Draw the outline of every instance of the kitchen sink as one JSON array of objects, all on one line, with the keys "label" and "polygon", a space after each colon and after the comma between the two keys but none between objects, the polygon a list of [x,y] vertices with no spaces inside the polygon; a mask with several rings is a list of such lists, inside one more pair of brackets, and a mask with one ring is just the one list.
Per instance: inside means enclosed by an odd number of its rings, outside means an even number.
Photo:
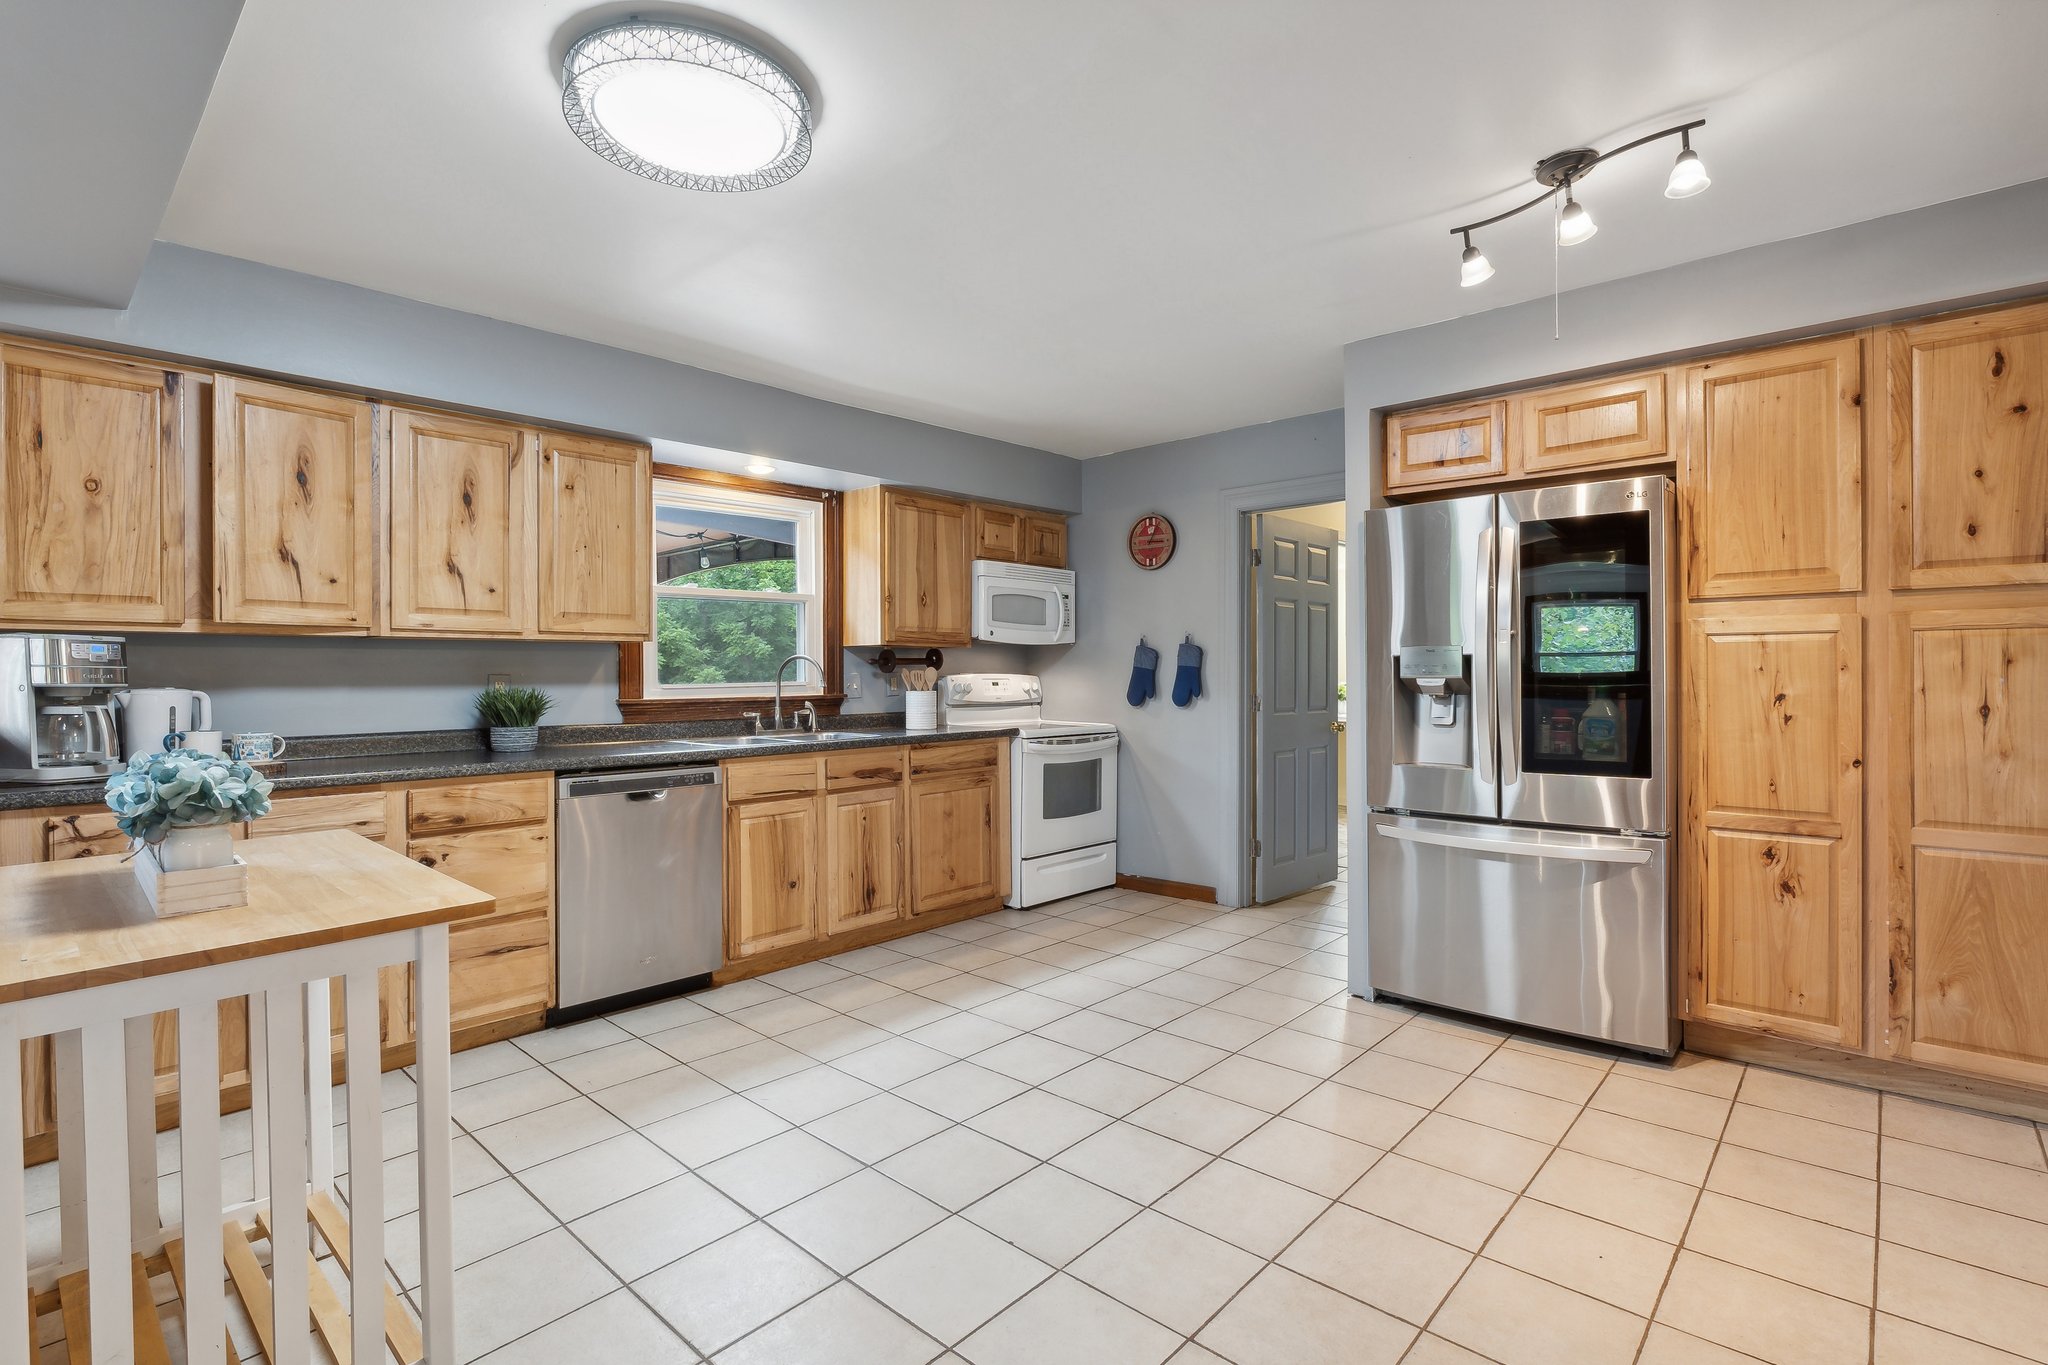
[{"label": "kitchen sink", "polygon": [[720,747],[736,746],[747,747],[763,747],[779,745],[841,742],[872,737],[866,732],[792,732],[744,735],[701,741],[705,744]]}]

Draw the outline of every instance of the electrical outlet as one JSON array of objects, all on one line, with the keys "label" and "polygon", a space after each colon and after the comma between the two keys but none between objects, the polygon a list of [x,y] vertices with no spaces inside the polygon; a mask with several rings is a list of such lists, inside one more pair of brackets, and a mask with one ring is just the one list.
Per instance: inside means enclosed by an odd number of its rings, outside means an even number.
[{"label": "electrical outlet", "polygon": [[850,698],[857,698],[861,696],[861,681],[857,670],[846,674],[844,678],[844,691],[846,696]]},{"label": "electrical outlet", "polygon": [[503,690],[511,686],[511,675],[503,673],[491,673],[487,678],[489,690]]}]

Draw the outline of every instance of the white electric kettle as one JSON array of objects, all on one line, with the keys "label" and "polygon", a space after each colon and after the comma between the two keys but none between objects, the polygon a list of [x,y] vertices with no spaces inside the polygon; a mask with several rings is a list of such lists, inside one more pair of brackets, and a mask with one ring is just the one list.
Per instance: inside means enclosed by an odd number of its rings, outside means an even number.
[{"label": "white electric kettle", "polygon": [[174,688],[144,688],[114,693],[114,701],[120,705],[124,758],[163,751],[165,736],[174,730],[184,732],[213,729],[210,698],[206,692]]}]

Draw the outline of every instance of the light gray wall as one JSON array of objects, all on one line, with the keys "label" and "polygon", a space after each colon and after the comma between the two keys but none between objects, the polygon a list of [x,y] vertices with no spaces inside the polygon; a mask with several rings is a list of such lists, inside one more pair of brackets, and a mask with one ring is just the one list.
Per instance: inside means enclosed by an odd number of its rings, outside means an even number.
[{"label": "light gray wall", "polygon": [[[1221,888],[1228,861],[1217,840],[1226,823],[1225,759],[1241,736],[1241,687],[1217,667],[1225,632],[1237,628],[1226,616],[1225,589],[1236,566],[1226,501],[1230,489],[1340,472],[1342,464],[1342,413],[1332,411],[1129,451],[1085,462],[1082,515],[1069,523],[1070,562],[1078,573],[1076,643],[1040,651],[1048,714],[1068,719],[1112,721],[1124,734],[1119,773],[1119,871]],[[1141,570],[1130,560],[1125,543],[1132,521],[1146,512],[1163,513],[1177,528],[1174,559],[1156,571]],[[1187,709],[1176,708],[1169,698],[1176,648],[1188,634],[1206,649],[1205,694]],[[1158,695],[1136,710],[1124,700],[1134,651],[1141,634],[1162,653]]]},{"label": "light gray wall", "polygon": [[[1381,414],[1388,408],[1603,369],[1845,329],[1942,307],[2023,296],[2048,290],[2048,179],[1568,292],[1562,299],[1563,338],[1552,340],[1550,300],[1534,301],[1351,343],[1344,352],[1347,523],[1357,529],[1366,508],[1377,504]],[[1368,821],[1350,825],[1351,923],[1361,928]],[[1364,726],[1349,729],[1349,804],[1364,809]],[[1350,934],[1354,990],[1364,988],[1366,935]],[[1349,601],[1364,603],[1361,556],[1350,556]],[[1363,678],[1362,631],[1352,631],[1349,675]],[[1865,394],[1881,394],[1881,376],[1865,376]]]},{"label": "light gray wall", "polygon": [[306,735],[463,728],[478,724],[470,701],[494,673],[508,673],[514,683],[541,687],[555,699],[548,724],[617,722],[616,645],[563,642],[398,640],[135,634],[128,636],[132,686],[177,686],[206,691],[214,702],[216,727]]},{"label": "light gray wall", "polygon": [[[661,442],[734,451],[857,476],[834,485],[881,480],[1060,510],[1080,507],[1081,463],[1064,456],[824,401],[684,365],[289,271],[157,242],[127,310],[100,308],[14,291],[0,291],[0,331],[41,335],[291,378],[384,396],[499,413]],[[137,680],[207,689],[237,725],[300,734],[435,728],[470,724],[468,701],[489,672],[506,672],[556,692],[560,722],[616,722],[616,650],[609,645],[135,635]]]}]

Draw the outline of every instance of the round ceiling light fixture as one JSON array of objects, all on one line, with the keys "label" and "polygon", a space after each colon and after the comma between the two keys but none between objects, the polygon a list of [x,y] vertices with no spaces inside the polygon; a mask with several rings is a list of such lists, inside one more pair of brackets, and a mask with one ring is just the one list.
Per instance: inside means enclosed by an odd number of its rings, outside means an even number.
[{"label": "round ceiling light fixture", "polygon": [[573,132],[594,151],[620,167],[663,184],[718,193],[764,189],[793,177],[808,161],[811,148],[811,106],[803,88],[782,66],[748,44],[698,26],[634,19],[596,29],[571,45],[563,62],[563,114]]}]

